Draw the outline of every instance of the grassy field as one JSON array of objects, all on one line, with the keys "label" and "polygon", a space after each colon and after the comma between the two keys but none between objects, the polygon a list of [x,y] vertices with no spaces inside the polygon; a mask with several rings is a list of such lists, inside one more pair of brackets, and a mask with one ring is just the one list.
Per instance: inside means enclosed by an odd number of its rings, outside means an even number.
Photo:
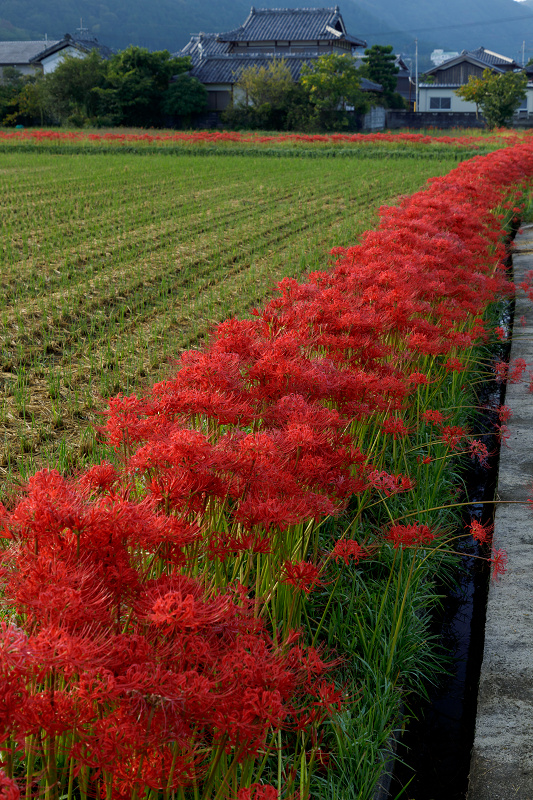
[{"label": "grassy field", "polygon": [[45,463],[60,469],[75,469],[102,456],[93,426],[110,395],[134,392],[168,374],[171,360],[182,350],[200,345],[215,322],[234,315],[242,317],[269,295],[278,280],[327,267],[330,248],[353,243],[361,232],[377,223],[378,208],[420,188],[430,176],[447,173],[457,162],[452,152],[449,159],[275,159],[258,156],[182,156],[114,154],[95,155],[13,152],[0,155],[1,257],[2,308],[0,318],[1,361],[0,382],[3,437],[0,443],[0,482],[4,487]]}]

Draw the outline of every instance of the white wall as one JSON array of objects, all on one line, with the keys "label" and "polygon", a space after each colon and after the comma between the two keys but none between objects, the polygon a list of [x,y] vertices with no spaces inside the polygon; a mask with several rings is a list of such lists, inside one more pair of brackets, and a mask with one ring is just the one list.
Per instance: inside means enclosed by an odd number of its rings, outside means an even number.
[{"label": "white wall", "polygon": [[[453,89],[436,85],[427,84],[419,86],[419,97],[420,101],[418,110],[421,112],[428,112],[439,113],[439,111],[447,112],[476,112],[476,107],[475,103],[465,101],[457,96]],[[430,100],[432,98],[450,98],[450,108],[430,108]],[[533,114],[533,83],[529,83],[527,87],[526,101],[528,114]],[[523,108],[521,113],[526,113],[526,108]]]},{"label": "white wall", "polygon": [[[437,85],[428,84],[419,86],[419,111],[422,112],[476,112],[476,104],[471,102],[467,102],[458,97],[452,88],[440,87]],[[450,102],[450,107],[446,108],[431,107],[431,98],[437,98],[442,105],[442,99],[447,98]]]},{"label": "white wall", "polygon": [[47,74],[54,71],[55,69],[67,54],[75,57],[82,58],[87,54],[70,45],[62,49],[41,60],[44,74]]}]

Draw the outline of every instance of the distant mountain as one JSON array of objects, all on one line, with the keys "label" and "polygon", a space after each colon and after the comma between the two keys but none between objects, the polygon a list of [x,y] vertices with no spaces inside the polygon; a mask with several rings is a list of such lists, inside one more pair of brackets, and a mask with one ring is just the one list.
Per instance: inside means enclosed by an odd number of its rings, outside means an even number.
[{"label": "distant mountain", "polygon": [[[154,49],[167,49],[174,53],[186,44],[191,33],[224,31],[239,26],[248,15],[252,0],[163,0],[102,0],[46,0],[0,0],[0,40],[60,38],[67,32],[75,35],[78,28],[83,27],[105,44],[120,50],[130,43]],[[429,53],[435,48],[450,50],[474,49],[480,45],[521,61],[523,49],[527,60],[533,53],[533,0],[518,3],[513,0],[447,0],[446,4],[432,0],[337,0],[349,33],[367,40],[369,44],[393,44],[396,51],[412,58],[414,68],[415,38],[418,38],[420,70],[429,67]],[[260,7],[302,7],[335,5],[331,0],[322,3],[310,1],[255,0]]]}]

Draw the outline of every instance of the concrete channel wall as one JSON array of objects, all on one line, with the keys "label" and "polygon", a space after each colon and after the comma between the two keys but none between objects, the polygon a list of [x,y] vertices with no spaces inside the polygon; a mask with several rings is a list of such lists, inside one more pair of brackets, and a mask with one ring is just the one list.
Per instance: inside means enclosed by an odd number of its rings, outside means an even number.
[{"label": "concrete channel wall", "polygon": [[[533,394],[529,389],[529,376],[533,371],[533,303],[519,290],[517,294],[511,355],[511,361],[520,358],[526,360],[528,367],[521,383],[507,385],[506,404],[512,409],[512,416],[507,424],[510,435],[506,443],[502,443],[498,481],[497,498],[501,503],[496,506],[494,538],[496,547],[505,549],[508,556],[507,572],[491,585],[488,598],[484,653],[479,688],[475,738],[472,754],[467,800],[533,800],[533,506],[527,503],[528,498],[533,498]],[[514,281],[520,283],[526,273],[533,270],[533,225],[528,225],[516,237],[513,258]]]}]

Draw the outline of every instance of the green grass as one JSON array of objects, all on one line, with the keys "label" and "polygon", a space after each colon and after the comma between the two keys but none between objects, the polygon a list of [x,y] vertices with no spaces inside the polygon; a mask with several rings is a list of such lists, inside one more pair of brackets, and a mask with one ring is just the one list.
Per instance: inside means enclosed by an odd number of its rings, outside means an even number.
[{"label": "green grass", "polygon": [[8,152],[0,155],[1,271],[2,306],[0,317],[0,412],[4,435],[0,445],[0,479],[4,484],[45,464],[71,470],[102,457],[92,426],[105,406],[105,398],[120,392],[131,393],[165,376],[181,350],[200,346],[216,322],[235,315],[241,317],[267,297],[280,279],[327,268],[330,248],[353,243],[361,233],[378,222],[378,208],[420,188],[429,176],[447,173],[456,163],[453,152],[448,159],[381,160],[360,158],[340,159],[276,159],[259,157],[133,155],[124,153],[95,155]]}]

